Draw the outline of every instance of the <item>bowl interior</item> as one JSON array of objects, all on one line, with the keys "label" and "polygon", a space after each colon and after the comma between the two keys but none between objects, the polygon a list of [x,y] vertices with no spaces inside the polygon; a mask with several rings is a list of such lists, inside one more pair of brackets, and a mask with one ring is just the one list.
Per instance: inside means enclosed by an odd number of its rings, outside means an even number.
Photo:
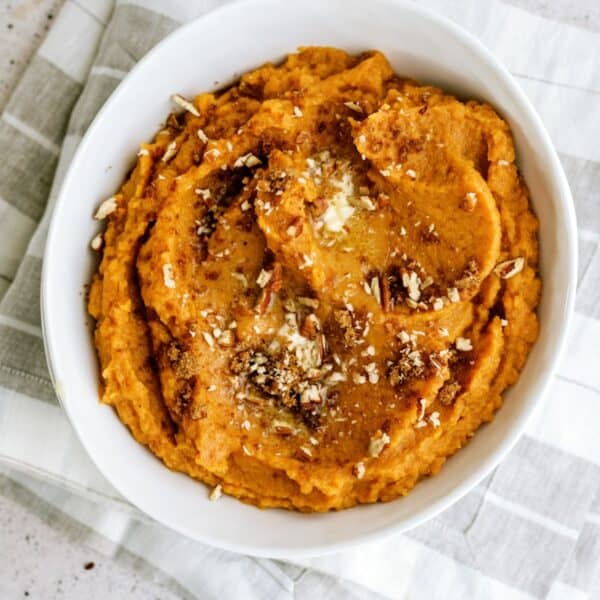
[{"label": "bowl interior", "polygon": [[[573,302],[576,253],[572,202],[565,178],[545,131],[521,91],[494,58],[459,28],[409,2],[351,0],[284,2],[277,0],[250,0],[225,7],[178,30],[143,59],[111,97],[90,128],[71,165],[55,209],[46,250],[43,279],[43,324],[50,367],[64,407],[88,452],[104,475],[125,497],[155,519],[183,533],[213,545],[257,555],[286,556],[326,552],[418,524],[454,502],[492,469],[518,438],[551,375],[563,343],[566,324]],[[261,511],[224,496],[219,502],[208,502],[206,488],[185,476],[169,471],[148,450],[137,444],[110,409],[98,403],[98,369],[81,292],[93,272],[96,258],[87,248],[98,227],[91,217],[94,207],[117,189],[132,164],[140,142],[151,138],[170,110],[169,96],[175,92],[190,96],[202,90],[216,89],[266,61],[278,60],[301,45],[333,45],[355,53],[375,47],[385,53],[398,73],[445,88],[465,98],[485,99],[494,105],[513,128],[520,166],[529,186],[541,227],[543,295],[540,307],[541,335],[517,384],[505,395],[506,403],[493,422],[480,430],[469,445],[448,461],[438,476],[421,482],[406,498],[385,504],[360,507],[337,513],[305,515],[279,510]]]}]

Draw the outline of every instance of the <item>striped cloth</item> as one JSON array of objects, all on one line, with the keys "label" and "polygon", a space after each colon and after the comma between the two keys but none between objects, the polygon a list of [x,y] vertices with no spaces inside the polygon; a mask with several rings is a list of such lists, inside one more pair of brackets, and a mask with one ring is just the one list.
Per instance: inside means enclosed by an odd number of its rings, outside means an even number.
[{"label": "striped cloth", "polygon": [[548,127],[568,175],[574,193],[579,223],[580,270],[577,309],[567,354],[544,407],[512,453],[485,481],[445,513],[408,533],[344,553],[289,563],[247,557],[213,549],[182,537],[145,518],[119,496],[88,460],[55,398],[46,366],[40,333],[39,286],[42,253],[49,214],[66,166],[89,123],[119,81],[152,46],[183,22],[211,10],[219,1],[121,0],[68,0],[24,75],[0,119],[0,451],[0,493],[39,511],[86,543],[162,582],[173,597],[232,598],[457,598],[577,598],[600,597],[600,437],[596,432],[600,416],[600,195],[600,34],[538,17],[502,2],[431,0],[424,2],[473,32],[504,61],[533,102]]}]

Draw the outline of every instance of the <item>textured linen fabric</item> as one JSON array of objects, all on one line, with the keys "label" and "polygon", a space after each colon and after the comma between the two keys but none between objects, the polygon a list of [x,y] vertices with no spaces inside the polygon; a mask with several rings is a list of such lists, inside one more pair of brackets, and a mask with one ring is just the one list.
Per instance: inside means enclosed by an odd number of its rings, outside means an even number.
[{"label": "textured linen fabric", "polygon": [[579,291],[567,352],[544,405],[515,449],[485,481],[444,513],[412,531],[342,553],[290,563],[247,557],[211,548],[181,536],[153,522],[129,505],[95,468],[83,450],[56,399],[46,366],[40,330],[39,288],[43,248],[48,221],[65,169],[90,122],[120,80],[153,45],[181,24],[222,4],[219,0],[190,2],[159,0],[68,0],[29,66],[0,119],[0,379],[0,492],[35,510],[71,536],[157,579],[180,597],[223,598],[331,598],[374,599],[380,597],[425,599],[502,598],[590,598],[600,596],[600,436],[596,433],[600,415],[600,187],[600,34],[538,17],[501,2],[429,0],[420,3],[437,10],[478,36],[506,65],[533,102],[553,138],[573,190],[579,224]]}]

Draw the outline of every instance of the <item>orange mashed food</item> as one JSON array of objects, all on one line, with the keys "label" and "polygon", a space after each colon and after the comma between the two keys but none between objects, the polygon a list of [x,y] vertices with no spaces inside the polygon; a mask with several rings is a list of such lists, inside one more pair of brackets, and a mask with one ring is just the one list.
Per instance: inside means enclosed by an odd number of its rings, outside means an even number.
[{"label": "orange mashed food", "polygon": [[96,321],[95,340],[101,368],[101,400],[114,408],[134,437],[173,470],[180,471],[232,496],[259,506],[321,511],[393,499],[408,493],[422,477],[434,474],[502,405],[502,393],[517,379],[539,330],[535,312],[539,297],[537,223],[516,164],[510,128],[487,103],[463,102],[440,90],[398,77],[380,52],[352,56],[332,48],[303,48],[279,65],[267,64],[247,74],[225,91],[173,98],[183,111],[172,115],[152,143],[142,145],[134,169],[118,193],[101,205],[96,217],[106,219],[106,228],[93,244],[102,254],[89,294],[89,311]]}]

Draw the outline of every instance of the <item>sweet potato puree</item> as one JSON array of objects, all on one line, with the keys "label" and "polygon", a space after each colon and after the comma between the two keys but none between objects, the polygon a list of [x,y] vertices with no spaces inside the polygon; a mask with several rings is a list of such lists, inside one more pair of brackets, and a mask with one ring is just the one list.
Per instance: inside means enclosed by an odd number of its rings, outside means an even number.
[{"label": "sweet potato puree", "polygon": [[211,485],[213,499],[223,492],[259,506],[321,511],[392,499],[407,494],[423,476],[434,474],[501,407],[503,391],[517,379],[539,330],[535,311],[539,296],[537,223],[516,164],[510,128],[488,104],[460,101],[440,90],[398,77],[379,51],[355,56],[331,48],[304,48],[277,66],[268,64],[244,75],[235,85],[219,93],[202,93],[191,100],[174,95],[178,110],[151,143],[142,144],[134,169],[118,193],[101,204],[95,217],[106,220],[106,229],[92,243],[102,256],[89,293],[89,311],[96,321],[95,339],[101,367],[101,400],[112,406],[133,435],[169,467]]}]

